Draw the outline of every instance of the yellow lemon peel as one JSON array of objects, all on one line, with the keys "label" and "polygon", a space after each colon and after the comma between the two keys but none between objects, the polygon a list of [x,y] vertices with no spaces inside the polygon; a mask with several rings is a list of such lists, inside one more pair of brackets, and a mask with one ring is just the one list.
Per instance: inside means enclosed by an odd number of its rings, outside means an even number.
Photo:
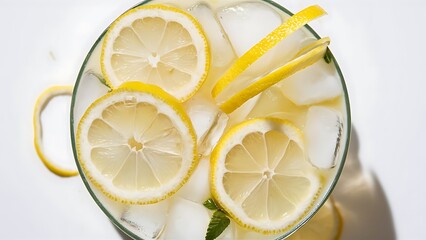
[{"label": "yellow lemon peel", "polygon": [[289,35],[302,27],[311,21],[326,14],[326,12],[319,6],[315,5],[306,8],[295,14],[279,26],[251,48],[245,54],[235,61],[235,62],[229,69],[218,81],[212,89],[212,95],[214,99],[239,75],[259,58]]},{"label": "yellow lemon peel", "polygon": [[244,103],[253,97],[282,80],[307,67],[322,59],[327,49],[329,43],[329,39],[325,38],[313,43],[296,55],[293,59],[283,66],[277,69],[264,77],[261,78],[247,87],[233,95],[220,105],[220,108],[226,113],[230,113],[239,107]]},{"label": "yellow lemon peel", "polygon": [[44,109],[50,101],[54,98],[58,96],[67,95],[72,95],[73,87],[71,86],[53,86],[45,90],[38,98],[35,105],[33,115],[34,141],[35,149],[40,159],[47,168],[49,170],[53,173],[59,176],[64,177],[70,177],[78,175],[78,171],[66,169],[59,166],[47,157],[44,152],[44,147],[42,143],[42,135],[41,114]]}]

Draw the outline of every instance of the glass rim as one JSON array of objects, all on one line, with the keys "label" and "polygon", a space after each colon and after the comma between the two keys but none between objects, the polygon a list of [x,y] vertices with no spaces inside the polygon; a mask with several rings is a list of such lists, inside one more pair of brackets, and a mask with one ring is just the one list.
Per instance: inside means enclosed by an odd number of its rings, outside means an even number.
[{"label": "glass rim", "polygon": [[[317,205],[313,206],[309,213],[303,217],[300,221],[289,230],[283,233],[276,239],[283,239],[291,235],[309,221],[318,211],[330,196],[338,181],[343,170],[346,160],[349,148],[349,144],[351,132],[351,116],[349,96],[343,74],[331,50],[329,50],[331,59],[335,66],[342,87],[346,113],[346,135],[342,142],[344,147],[340,162],[332,181],[328,187],[324,192],[323,198],[319,200]],[[87,54],[79,71],[73,90],[70,109],[70,131],[73,154],[80,176],[87,190],[95,202],[113,224],[125,234],[134,239],[142,239],[118,221],[116,219],[101,202],[93,191],[79,163],[77,153],[74,126],[74,110],[76,95],[83,72],[94,50],[106,33],[110,25],[100,34],[100,35],[94,43]],[[271,5],[290,16],[294,15],[292,12],[272,0],[259,0]],[[305,27],[315,38],[319,39],[321,38],[307,23]],[[154,0],[144,0],[125,11],[148,3]]]}]

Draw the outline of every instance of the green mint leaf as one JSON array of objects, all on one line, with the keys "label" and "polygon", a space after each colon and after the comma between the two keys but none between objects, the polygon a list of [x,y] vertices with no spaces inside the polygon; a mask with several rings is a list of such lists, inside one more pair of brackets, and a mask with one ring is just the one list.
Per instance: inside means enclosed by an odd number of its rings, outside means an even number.
[{"label": "green mint leaf", "polygon": [[210,221],[207,231],[205,239],[208,240],[213,240],[217,238],[226,228],[230,223],[230,220],[223,211],[220,210],[216,210],[213,215]]},{"label": "green mint leaf", "polygon": [[217,210],[218,208],[214,201],[212,201],[214,200],[210,198],[203,203],[203,204],[207,209],[212,210]]},{"label": "green mint leaf", "polygon": [[332,54],[330,50],[329,49],[328,47],[325,53],[324,58],[324,59],[327,64],[331,63],[332,61]]}]

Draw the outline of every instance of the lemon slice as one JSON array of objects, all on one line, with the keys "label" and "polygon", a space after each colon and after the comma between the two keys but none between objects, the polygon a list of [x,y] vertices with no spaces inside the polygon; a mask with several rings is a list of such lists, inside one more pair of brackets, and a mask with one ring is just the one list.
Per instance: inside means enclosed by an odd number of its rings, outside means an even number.
[{"label": "lemon slice", "polygon": [[195,94],[205,80],[210,64],[210,50],[204,33],[201,26],[191,15],[177,8],[160,5],[146,5],[129,10],[113,22],[107,32],[103,43],[101,57],[101,69],[107,83],[110,87],[115,88],[127,81],[138,81],[159,86],[180,101],[185,101]]},{"label": "lemon slice", "polygon": [[224,102],[219,107],[226,113],[230,113],[239,107],[244,103],[250,99],[255,96],[282,80],[307,67],[308,67],[324,57],[329,43],[329,39],[325,38],[311,44],[301,50],[293,59],[283,66],[280,67],[264,77],[261,78],[247,87],[231,96]]},{"label": "lemon slice", "polygon": [[53,173],[59,176],[66,177],[70,177],[78,175],[78,171],[74,170],[66,169],[58,165],[44,154],[44,147],[42,143],[42,126],[40,118],[42,112],[47,105],[54,97],[64,95],[71,95],[73,90],[73,86],[54,86],[45,90],[38,98],[35,105],[33,116],[34,140],[34,145],[37,153],[39,157],[45,166]]},{"label": "lemon slice", "polygon": [[211,156],[211,185],[212,195],[222,208],[240,225],[258,232],[268,234],[279,233],[291,226],[308,210],[313,203],[320,188],[320,180],[314,169],[304,158],[301,132],[293,125],[287,121],[273,118],[255,118],[244,122],[232,128],[220,139]]},{"label": "lemon slice", "polygon": [[252,64],[263,55],[268,51],[289,35],[297,30],[302,27],[309,22],[327,13],[320,7],[315,5],[306,8],[299,12],[295,14],[282,24],[279,26],[251,48],[245,54],[235,61],[235,62],[228,70],[219,80],[213,88],[212,91],[212,96],[215,98],[239,75]]},{"label": "lemon slice", "polygon": [[87,110],[80,121],[77,131],[77,151],[78,159],[86,176],[109,197],[124,203],[139,204],[155,203],[172,195],[185,183],[193,171],[198,161],[196,157],[196,136],[192,125],[181,104],[174,98],[156,86],[135,82],[127,82],[117,89],[95,101]]},{"label": "lemon slice", "polygon": [[314,216],[314,217],[301,228],[289,237],[288,236],[288,240],[336,240],[340,239],[341,234],[343,226],[343,220],[340,213],[332,198],[326,201],[326,202]]}]

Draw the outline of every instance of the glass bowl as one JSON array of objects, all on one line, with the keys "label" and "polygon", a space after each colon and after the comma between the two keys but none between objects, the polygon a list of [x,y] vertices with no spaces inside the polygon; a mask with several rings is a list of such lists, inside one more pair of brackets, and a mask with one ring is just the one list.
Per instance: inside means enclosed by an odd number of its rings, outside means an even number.
[{"label": "glass bowl", "polygon": [[[100,44],[107,30],[107,28],[98,38],[88,53],[83,63],[74,86],[74,90],[71,103],[70,116],[70,124],[72,148],[77,167],[84,184],[95,202],[111,221],[115,226],[134,239],[143,239],[125,225],[116,210],[121,208],[114,205],[120,205],[110,200],[94,187],[84,174],[77,158],[76,145],[76,128],[83,113],[90,103],[100,96],[106,93],[108,90],[105,86],[97,85],[92,81],[96,78],[101,79],[100,72],[96,72],[93,68],[97,68],[99,63],[94,62],[93,59],[100,59],[92,56],[100,55]],[[309,221],[329,197],[338,181],[340,175],[343,169],[349,145],[351,126],[351,122],[349,98],[343,75],[335,58],[330,51],[331,62],[334,66],[339,77],[343,93],[343,102],[345,111],[343,114],[343,132],[340,141],[340,147],[334,170],[333,175],[322,190],[314,205],[304,217],[288,231],[282,234],[278,239],[284,239]],[[275,7],[279,11],[290,16],[294,14],[282,6],[270,0],[259,0]],[[308,25],[304,26],[314,38],[320,39],[320,36]],[[156,1],[148,0],[140,3],[132,8]],[[98,91],[92,91],[90,87],[99,88]],[[90,91],[84,91],[90,88]],[[91,78],[92,82],[89,82]]]}]

